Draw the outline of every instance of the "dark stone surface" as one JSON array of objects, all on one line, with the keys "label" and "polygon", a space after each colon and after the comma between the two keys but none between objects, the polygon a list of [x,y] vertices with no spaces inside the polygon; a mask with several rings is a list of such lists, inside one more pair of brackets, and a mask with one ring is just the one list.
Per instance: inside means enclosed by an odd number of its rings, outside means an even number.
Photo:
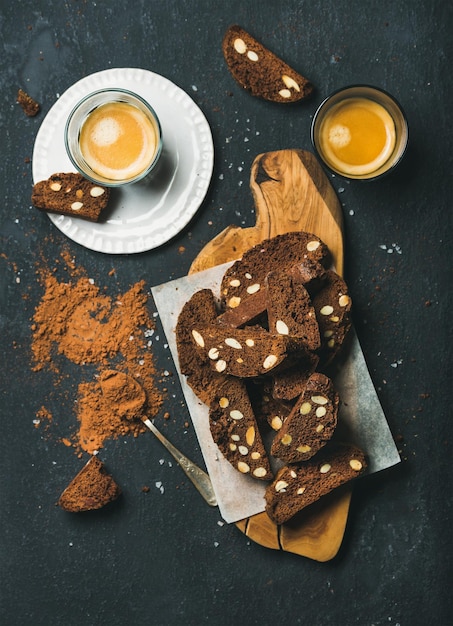
[{"label": "dark stone surface", "polygon": [[[2,358],[0,464],[0,622],[6,626],[155,625],[301,624],[305,626],[412,626],[453,624],[451,585],[452,579],[451,388],[452,232],[452,142],[451,111],[452,5],[442,0],[422,1],[297,0],[249,2],[99,0],[24,0],[1,4],[0,144],[2,153],[0,219],[0,334]],[[253,225],[254,218],[248,180],[251,161],[260,152],[285,148],[309,148],[309,123],[318,103],[333,89],[360,81],[378,85],[396,95],[406,111],[410,126],[410,149],[401,167],[391,176],[375,184],[348,183],[336,176],[331,179],[344,208],[347,278],[354,301],[354,319],[371,374],[403,460],[399,466],[362,481],[355,490],[347,531],[338,557],[324,564],[286,553],[278,553],[251,542],[234,526],[222,525],[218,511],[207,506],[153,437],[109,442],[102,454],[125,493],[118,505],[87,516],[70,516],[53,504],[81,463],[65,445],[32,426],[37,411],[51,395],[53,381],[30,373],[31,316],[42,294],[35,271],[40,258],[57,263],[64,244],[98,284],[107,284],[111,292],[121,292],[143,277],[148,287],[184,275],[205,243],[229,224]],[[83,76],[107,67],[146,68],[168,77],[187,92],[202,109],[211,125],[215,148],[215,168],[209,193],[190,225],[163,248],[136,255],[114,257],[90,251],[66,239],[47,217],[30,206],[32,150],[39,126],[58,95]],[[254,99],[239,89],[225,68],[220,45],[225,28],[237,22],[314,82],[318,90],[312,101],[288,108]],[[178,385],[174,377],[166,406],[172,418],[158,421],[172,441],[201,464],[201,456]],[[26,118],[14,101],[20,86],[41,103],[42,111],[36,118]],[[68,386],[65,402],[56,399],[51,411],[70,427],[74,387]],[[156,349],[162,368],[175,369],[161,343]],[[153,485],[160,480],[166,488],[163,494]],[[144,484],[152,485],[148,495],[141,491]]]}]

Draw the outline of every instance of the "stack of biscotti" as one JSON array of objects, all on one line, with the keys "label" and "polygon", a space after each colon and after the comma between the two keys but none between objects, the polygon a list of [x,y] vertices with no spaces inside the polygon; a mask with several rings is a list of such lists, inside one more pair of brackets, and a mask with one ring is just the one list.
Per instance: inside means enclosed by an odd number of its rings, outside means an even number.
[{"label": "stack of biscotti", "polygon": [[[184,305],[177,322],[176,337],[181,372],[197,396],[209,406],[209,420],[212,437],[222,454],[239,472],[269,483],[266,489],[266,510],[275,523],[281,523],[329,491],[366,471],[366,461],[363,453],[348,445],[347,450],[357,462],[350,465],[344,461],[344,451],[335,440],[340,398],[327,371],[343,347],[351,325],[351,301],[345,281],[332,269],[329,250],[320,238],[310,233],[297,231],[275,236],[254,246],[228,268],[222,278],[218,297],[209,289],[198,290]],[[283,510],[279,503],[287,491],[281,485],[289,480],[284,472],[276,490],[273,468],[282,466],[301,486],[290,489],[291,500],[285,495]],[[318,475],[313,469],[322,457],[323,470]],[[332,473],[324,471],[328,466],[337,468]],[[316,475],[320,487],[315,489]]]}]

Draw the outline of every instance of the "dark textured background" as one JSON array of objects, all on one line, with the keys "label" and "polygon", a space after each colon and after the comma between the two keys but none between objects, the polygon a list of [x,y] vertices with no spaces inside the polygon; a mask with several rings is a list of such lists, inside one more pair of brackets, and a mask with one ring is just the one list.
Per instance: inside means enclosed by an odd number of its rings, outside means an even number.
[{"label": "dark textured background", "polygon": [[[276,1],[90,0],[2,0],[0,17],[1,67],[0,336],[2,357],[0,463],[0,622],[6,626],[168,625],[299,624],[306,626],[447,626],[453,622],[452,599],[451,376],[452,163],[451,114],[452,4],[443,0],[292,0]],[[366,81],[391,91],[403,105],[410,123],[410,150],[395,174],[374,184],[351,183],[332,177],[344,210],[348,280],[354,301],[354,319],[369,368],[403,460],[397,467],[360,482],[355,491],[346,535],[338,557],[324,565],[292,554],[274,552],[249,541],[235,526],[222,525],[217,509],[208,508],[153,436],[109,442],[101,455],[125,491],[117,506],[86,516],[69,516],[53,504],[81,463],[71,450],[33,426],[36,411],[53,396],[52,412],[59,415],[63,433],[71,424],[75,388],[81,373],[67,365],[73,383],[52,396],[52,379],[30,373],[30,318],[42,294],[35,271],[40,258],[56,264],[64,244],[94,280],[115,295],[143,277],[148,287],[185,274],[203,245],[230,223],[249,226],[255,222],[248,179],[251,162],[259,152],[285,148],[309,148],[309,126],[317,105],[333,88]],[[189,227],[162,248],[138,255],[112,257],[87,250],[66,239],[43,214],[30,206],[31,158],[36,132],[55,99],[80,77],[108,67],[144,67],[167,77],[189,93],[204,112],[212,128],[216,163],[209,193]],[[315,83],[318,92],[310,102],[286,108],[254,99],[239,89],[227,71],[221,51],[222,34],[231,23],[239,23]],[[201,464],[199,448],[177,383],[173,378],[166,406],[171,419],[158,421],[172,441]],[[28,120],[14,101],[21,86],[43,105],[40,116]],[[162,342],[155,345],[160,367],[175,371]],[[154,485],[161,480],[165,488],[163,495]]]}]

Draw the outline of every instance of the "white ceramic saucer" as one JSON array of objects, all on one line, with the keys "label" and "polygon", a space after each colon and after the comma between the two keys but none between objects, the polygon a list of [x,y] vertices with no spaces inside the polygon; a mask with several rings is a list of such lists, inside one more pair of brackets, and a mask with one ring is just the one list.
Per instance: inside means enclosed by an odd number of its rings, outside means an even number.
[{"label": "white ceramic saucer", "polygon": [[71,86],[56,102],[46,116],[37,134],[33,155],[33,179],[35,183],[48,178],[53,173],[74,171],[64,146],[64,129],[67,117],[75,104],[88,93],[102,88],[113,87],[124,88],[137,93],[150,102],[161,121],[163,140],[163,150],[158,164],[149,180],[119,189],[112,189],[110,201],[103,221],[94,223],[76,218],[49,213],[49,217],[58,229],[75,242],[95,251],[116,254],[138,253],[158,247],[170,240],[187,225],[198,209],[206,195],[212,175],[214,154],[212,137],[208,122],[199,108],[185,92],[167,79],[150,71],[136,68],[114,68],[91,74]]}]

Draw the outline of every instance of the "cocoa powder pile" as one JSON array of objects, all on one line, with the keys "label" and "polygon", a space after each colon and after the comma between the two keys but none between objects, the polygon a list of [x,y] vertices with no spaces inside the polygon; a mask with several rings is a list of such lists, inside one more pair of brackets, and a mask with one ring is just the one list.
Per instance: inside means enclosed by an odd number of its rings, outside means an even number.
[{"label": "cocoa powder pile", "polygon": [[[59,283],[53,271],[41,266],[38,272],[44,292],[32,319],[32,371],[49,370],[53,375],[56,394],[61,378],[65,376],[65,360],[80,366],[74,408],[77,431],[61,439],[65,445],[72,445],[80,455],[85,451],[92,454],[101,448],[106,440],[128,435],[137,436],[146,430],[140,418],[143,413],[152,419],[158,412],[164,400],[158,387],[154,358],[148,343],[148,335],[154,331],[154,322],[149,313],[143,280],[134,284],[127,291],[113,298],[96,286],[83,270],[62,253],[70,279]],[[141,403],[137,404],[137,389],[143,394]],[[41,416],[47,409],[42,406],[38,412]],[[139,385],[131,384],[135,380]]]}]

